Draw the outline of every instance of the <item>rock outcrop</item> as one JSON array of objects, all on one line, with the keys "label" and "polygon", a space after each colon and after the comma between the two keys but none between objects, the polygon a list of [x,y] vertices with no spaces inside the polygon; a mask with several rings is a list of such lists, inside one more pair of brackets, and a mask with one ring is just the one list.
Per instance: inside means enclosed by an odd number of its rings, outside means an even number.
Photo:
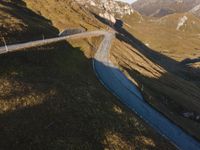
[{"label": "rock outcrop", "polygon": [[121,18],[126,15],[130,15],[135,12],[134,11],[132,7],[127,3],[117,1],[113,0],[80,0],[76,0],[76,2],[77,2],[84,7],[90,9],[101,17],[102,17],[114,23],[116,22],[116,18]]}]

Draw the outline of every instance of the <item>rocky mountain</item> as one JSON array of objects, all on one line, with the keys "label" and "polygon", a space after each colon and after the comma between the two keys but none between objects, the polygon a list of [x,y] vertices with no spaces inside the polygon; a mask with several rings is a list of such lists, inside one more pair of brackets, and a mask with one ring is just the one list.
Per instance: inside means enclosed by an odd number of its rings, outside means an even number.
[{"label": "rocky mountain", "polygon": [[161,17],[170,14],[174,13],[178,13],[189,12],[190,11],[194,13],[195,14],[199,15],[200,9],[199,11],[200,5],[200,0],[139,0],[132,4],[132,5],[134,9],[138,11],[142,14],[148,16]]},{"label": "rocky mountain", "polygon": [[76,0],[79,4],[84,6],[84,7],[89,9],[93,12],[97,13],[99,16],[109,20],[114,23],[116,22],[116,19],[114,18],[121,18],[126,15],[130,15],[135,12],[134,11],[132,7],[127,3],[117,1],[113,0],[80,0]]}]

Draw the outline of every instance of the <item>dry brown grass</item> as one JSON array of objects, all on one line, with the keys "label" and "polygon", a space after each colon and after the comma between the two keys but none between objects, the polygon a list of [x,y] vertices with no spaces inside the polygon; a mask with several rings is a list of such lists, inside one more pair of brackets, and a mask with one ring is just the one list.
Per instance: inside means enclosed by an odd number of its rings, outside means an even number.
[{"label": "dry brown grass", "polygon": [[[113,149],[175,149],[170,143],[156,133],[142,121],[124,106],[112,95],[104,88],[96,78],[92,70],[91,59],[95,50],[100,42],[101,38],[93,38],[85,40],[70,41],[71,45],[66,42],[60,43],[16,53],[12,53],[0,56],[0,62],[1,66],[0,73],[0,123],[0,149],[38,149],[55,149]],[[8,35],[6,30],[1,30],[3,34],[7,35],[7,39],[13,41],[20,41],[20,36],[24,40],[29,40],[35,38],[39,39],[41,33],[47,33],[51,30],[50,37],[56,34],[57,29],[50,24],[46,18],[50,19],[55,26],[61,30],[67,27],[84,27],[89,30],[104,27],[104,24],[94,22],[90,19],[91,15],[87,16],[88,12],[81,10],[76,11],[78,6],[72,6],[71,1],[46,1],[30,1],[26,0],[27,6],[20,4],[20,8],[25,7],[26,11],[31,11],[31,15],[27,15],[22,9],[11,9],[12,14],[17,12],[17,16],[11,15],[18,20],[28,26],[26,31],[21,25],[23,32],[20,31],[16,22],[16,32],[9,32]],[[15,33],[20,33],[19,36],[11,37]],[[35,20],[31,23],[30,19],[34,16]],[[19,19],[19,15],[24,16]],[[7,23],[11,23],[11,18]],[[9,9],[13,7],[11,4]],[[2,20],[2,24],[6,23]]]},{"label": "dry brown grass", "polygon": [[[72,47],[64,44],[52,45],[53,50],[49,50],[49,47],[43,47],[44,51],[38,50],[30,50],[27,52],[20,52],[3,56],[2,55],[0,63],[5,66],[0,71],[0,80],[5,84],[1,88],[4,94],[1,98],[1,113],[0,117],[1,123],[1,132],[0,136],[2,149],[10,149],[14,148],[25,149],[34,147],[38,149],[103,149],[125,149],[134,149],[138,148],[145,149],[173,149],[172,146],[155,133],[131,112],[118,102],[118,100],[108,92],[99,82],[96,78],[93,72],[90,59],[91,54],[88,50],[89,45],[83,41],[77,41],[84,45],[81,49]],[[140,138],[145,139],[140,141]]]},{"label": "dry brown grass", "polygon": [[61,31],[67,28],[83,27],[84,28],[88,30],[89,30],[99,29],[104,27],[106,26],[97,21],[93,15],[92,15],[82,7],[81,7],[71,0],[63,1],[59,0],[59,1],[54,0],[48,1],[50,0],[45,0],[41,1],[37,0],[34,1],[30,0],[25,0],[27,4],[27,6],[33,10],[37,13],[42,15],[51,20],[52,20],[54,26],[58,28]]},{"label": "dry brown grass", "polygon": [[200,40],[199,36],[200,30],[199,25],[200,27],[200,20],[192,15],[188,14],[186,14],[189,20],[184,28],[179,31],[176,30],[177,25],[179,20],[184,14],[175,14],[173,15],[167,16],[160,19],[149,19],[145,18],[146,20],[139,23],[139,17],[137,20],[129,19],[129,17],[124,18],[125,22],[130,26],[125,26],[126,30],[133,34],[134,36],[140,40],[145,44],[148,44],[150,48],[177,61],[181,61],[187,58],[195,58],[199,56],[200,56],[200,50],[199,46]]},{"label": "dry brown grass", "polygon": [[[39,15],[38,15],[31,10],[27,8],[23,2],[24,1],[19,0],[18,2],[14,1],[10,2],[9,0],[2,0],[0,3],[0,45],[4,45],[2,38],[3,36],[8,44],[22,42],[39,39],[45,38],[57,35],[58,34],[58,30],[54,27],[51,25],[51,21]],[[37,23],[39,22],[40,24]]]},{"label": "dry brown grass", "polygon": [[200,106],[199,102],[200,96],[199,92],[200,88],[195,84],[185,79],[179,74],[180,66],[169,58],[158,55],[161,58],[149,55],[148,51],[151,51],[151,49],[146,48],[142,51],[139,43],[132,44],[132,46],[127,43],[126,39],[120,38],[120,40],[115,40],[112,49],[111,54],[111,58],[113,62],[121,68],[125,73],[138,87],[141,91],[148,102],[175,122],[193,135],[199,138],[200,132],[200,128],[199,123],[186,118],[182,117],[181,113],[193,111],[199,114]]}]

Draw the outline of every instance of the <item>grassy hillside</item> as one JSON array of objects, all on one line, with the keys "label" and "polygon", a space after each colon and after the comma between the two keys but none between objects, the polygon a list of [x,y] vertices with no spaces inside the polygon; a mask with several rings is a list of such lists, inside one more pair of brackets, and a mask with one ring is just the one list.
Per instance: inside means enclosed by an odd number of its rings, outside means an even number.
[{"label": "grassy hillside", "polygon": [[[200,69],[198,63],[186,65],[181,64],[180,62],[188,58],[192,59],[200,57],[200,53],[199,49],[200,45],[200,38],[198,37],[199,31],[199,20],[195,17],[193,15],[187,14],[188,19],[185,26],[183,26],[186,30],[176,30],[176,25],[178,24],[179,18],[184,14],[175,14],[177,15],[172,15],[156,20],[148,19],[150,20],[134,21],[128,17],[124,18],[126,23],[124,27],[125,29],[119,32],[124,34],[126,38],[120,36],[120,41],[116,41],[117,45],[122,45],[119,47],[113,47],[113,51],[112,58],[127,74],[134,82],[136,82],[146,98],[147,101],[176,122],[181,126],[198,138],[200,139],[200,128],[199,121],[197,121],[193,118],[184,118],[182,114],[185,112],[193,112],[197,117],[200,113],[200,97],[199,93],[200,89],[199,85],[200,81],[200,77],[199,75]],[[195,21],[195,25],[191,23]],[[119,50],[123,48],[123,52]]]},{"label": "grassy hillside", "polygon": [[[3,42],[2,38],[4,37],[7,43],[8,44],[21,42],[31,40],[37,39],[41,39],[44,37],[48,37],[57,35],[58,31],[58,30],[51,25],[51,21],[35,13],[31,10],[26,7],[24,2],[20,1],[17,2],[13,1],[2,0],[0,3],[0,45],[4,45]],[[39,25],[38,21],[39,22],[41,23]]]},{"label": "grassy hillside", "polygon": [[[145,44],[156,51],[168,56],[178,61],[181,61],[187,58],[196,58],[200,54],[200,50],[199,46],[200,40],[199,33],[200,35],[200,20],[194,16],[190,14],[174,14],[162,18],[160,19],[151,19],[145,18],[145,20],[141,21],[141,22],[133,20],[132,17],[128,17],[124,18],[125,21],[128,26],[125,26],[126,30],[133,34],[140,40]],[[188,19],[184,25],[177,31],[176,29],[180,19],[180,18],[187,15]]]},{"label": "grassy hillside", "polygon": [[200,32],[200,28],[199,23],[200,25],[200,19],[193,15],[194,14],[186,13],[178,13],[170,15],[160,18],[161,19],[155,19],[155,23],[156,23],[162,27],[165,28],[163,27],[167,28],[166,27],[172,30],[177,30],[177,27],[181,19],[181,18],[186,17],[187,19],[185,23],[180,28],[178,31],[182,32],[186,32],[186,34],[199,34]]},{"label": "grassy hillside", "polygon": [[[59,43],[15,53],[11,53],[0,56],[0,65],[1,63],[0,73],[0,149],[6,150],[15,149],[23,150],[32,149],[41,150],[46,149],[50,150],[55,149],[119,149],[175,149],[172,145],[156,133],[135,115],[125,107],[112,95],[104,88],[96,78],[92,70],[91,59],[95,50],[100,42],[101,38],[72,41]],[[0,31],[8,43],[21,42],[36,39],[41,39],[41,35],[48,36],[54,36],[58,34],[59,30],[72,27],[83,27],[89,30],[106,27],[98,21],[94,22],[95,18],[86,11],[69,1],[58,0],[30,1],[11,1],[5,0],[0,2],[1,20]]]},{"label": "grassy hillside", "polygon": [[104,27],[106,27],[105,26],[97,21],[88,11],[76,4],[76,2],[69,0],[62,1],[62,0],[57,1],[53,0],[42,0],[44,1],[37,0],[31,1],[33,0],[25,0],[28,7],[35,11],[36,13],[46,17],[46,18],[50,19],[55,27],[56,27],[61,31],[67,28],[83,27],[84,28],[88,30],[97,29]]}]

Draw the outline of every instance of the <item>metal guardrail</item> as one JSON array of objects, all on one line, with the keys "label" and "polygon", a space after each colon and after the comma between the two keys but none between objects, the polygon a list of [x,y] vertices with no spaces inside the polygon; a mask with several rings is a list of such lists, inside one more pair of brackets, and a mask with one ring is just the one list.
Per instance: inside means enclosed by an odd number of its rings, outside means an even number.
[{"label": "metal guardrail", "polygon": [[17,44],[4,46],[0,47],[0,54],[11,52],[17,51],[30,48],[46,45],[53,43],[54,43],[66,40],[72,39],[85,38],[92,37],[96,36],[105,35],[106,32],[104,31],[92,31],[90,32],[86,32],[72,35],[68,35],[66,36],[53,38],[41,40],[26,42],[28,43]]}]

